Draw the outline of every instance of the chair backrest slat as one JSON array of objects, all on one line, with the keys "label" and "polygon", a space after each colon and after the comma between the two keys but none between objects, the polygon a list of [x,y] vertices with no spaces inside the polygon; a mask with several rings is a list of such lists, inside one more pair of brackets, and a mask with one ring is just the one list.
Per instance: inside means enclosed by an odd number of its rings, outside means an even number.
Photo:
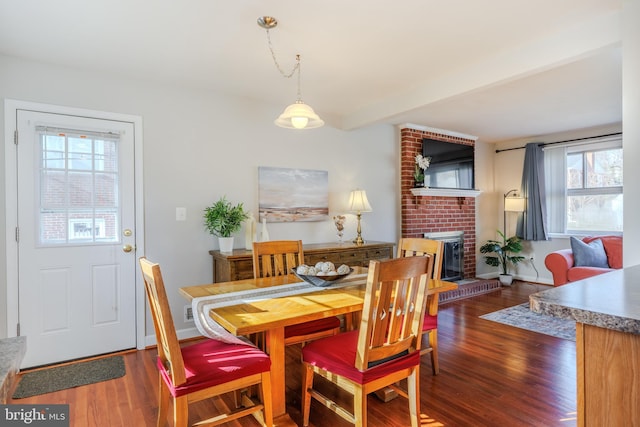
[{"label": "chair backrest slat", "polygon": [[442,270],[444,250],[444,241],[421,238],[401,238],[398,243],[397,250],[397,257],[419,256],[426,255],[432,255],[434,258],[434,262],[433,273],[431,278],[436,279],[441,279],[442,275]]},{"label": "chair backrest slat", "polygon": [[415,351],[419,351],[421,334],[428,291],[428,281],[433,269],[432,256],[424,256],[398,258],[382,261],[370,261],[360,328],[355,366],[358,370],[365,370],[374,363]]},{"label": "chair backrest slat", "polygon": [[[431,278],[439,280],[442,276],[442,271],[444,251],[444,241],[421,238],[401,238],[398,243],[397,257],[421,256],[427,254],[431,255],[433,259],[433,272]],[[428,297],[427,306],[427,313],[432,316],[436,316],[438,311],[439,295],[435,294]]]},{"label": "chair backrest slat", "polygon": [[255,278],[279,276],[290,274],[290,269],[304,263],[304,254],[301,240],[281,240],[277,241],[253,242],[253,269]]},{"label": "chair backrest slat", "polygon": [[158,355],[164,366],[171,372],[173,384],[177,386],[186,382],[186,378],[181,350],[175,329],[159,264],[154,263],[143,257],[139,261],[144,280],[146,294],[148,299],[156,333],[156,337],[158,349]]}]

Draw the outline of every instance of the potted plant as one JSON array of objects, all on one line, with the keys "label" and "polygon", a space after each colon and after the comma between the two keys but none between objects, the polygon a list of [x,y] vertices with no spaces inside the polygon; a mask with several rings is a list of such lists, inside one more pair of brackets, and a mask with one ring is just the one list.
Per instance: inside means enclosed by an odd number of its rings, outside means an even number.
[{"label": "potted plant", "polygon": [[485,263],[494,267],[500,267],[501,271],[499,278],[500,282],[505,285],[510,285],[513,279],[509,271],[509,264],[515,265],[521,261],[525,260],[525,256],[515,255],[521,252],[523,248],[520,239],[515,236],[507,238],[500,230],[497,231],[502,240],[489,240],[480,247],[481,254],[496,254],[494,255],[485,255]]},{"label": "potted plant", "polygon": [[204,211],[205,226],[208,231],[219,238],[220,251],[228,253],[232,252],[233,248],[233,238],[232,234],[236,232],[241,228],[242,224],[250,216],[245,212],[242,202],[234,206],[223,196],[211,206],[207,207]]},{"label": "potted plant", "polygon": [[420,154],[415,156],[414,176],[415,186],[418,187],[424,187],[424,182],[425,178],[424,174],[426,170],[430,165],[431,157],[424,157]]}]

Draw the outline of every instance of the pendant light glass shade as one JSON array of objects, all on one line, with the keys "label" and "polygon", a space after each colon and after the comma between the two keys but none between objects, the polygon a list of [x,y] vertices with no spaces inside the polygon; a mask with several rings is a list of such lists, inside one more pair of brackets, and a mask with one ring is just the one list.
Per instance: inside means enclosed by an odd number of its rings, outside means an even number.
[{"label": "pendant light glass shade", "polygon": [[297,100],[294,104],[289,105],[284,111],[274,122],[277,126],[290,129],[311,129],[320,127],[324,125],[324,121],[315,113],[311,107],[306,104],[301,100]]}]

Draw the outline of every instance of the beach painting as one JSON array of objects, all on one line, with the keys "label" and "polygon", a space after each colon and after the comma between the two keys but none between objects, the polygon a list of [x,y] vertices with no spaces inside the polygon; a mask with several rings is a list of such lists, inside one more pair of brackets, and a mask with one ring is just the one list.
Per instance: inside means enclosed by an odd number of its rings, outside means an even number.
[{"label": "beach painting", "polygon": [[328,184],[328,171],[287,168],[259,167],[259,217],[261,222],[264,218],[268,222],[283,222],[322,221],[327,220],[329,211],[328,202],[329,197]]}]

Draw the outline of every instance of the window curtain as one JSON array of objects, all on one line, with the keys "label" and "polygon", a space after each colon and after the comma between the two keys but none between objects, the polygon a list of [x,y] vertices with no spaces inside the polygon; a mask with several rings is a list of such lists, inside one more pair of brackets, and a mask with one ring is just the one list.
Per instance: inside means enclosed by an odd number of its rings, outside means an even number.
[{"label": "window curtain", "polygon": [[546,195],[544,169],[544,156],[542,145],[538,143],[528,143],[525,147],[525,155],[522,182],[521,187],[522,195],[525,199],[525,209],[518,219],[516,232],[516,236],[523,240],[535,241],[548,240],[546,222]]}]

